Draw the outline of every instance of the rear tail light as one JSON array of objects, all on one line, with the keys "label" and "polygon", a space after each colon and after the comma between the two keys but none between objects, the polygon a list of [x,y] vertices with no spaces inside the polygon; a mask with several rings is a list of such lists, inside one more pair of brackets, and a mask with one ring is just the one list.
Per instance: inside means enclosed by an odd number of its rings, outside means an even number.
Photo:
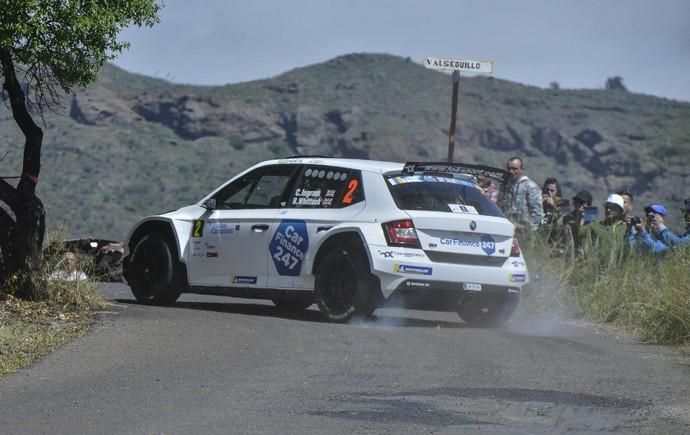
[{"label": "rear tail light", "polygon": [[389,246],[398,246],[414,248],[421,248],[421,246],[412,220],[401,220],[386,223],[382,225],[387,242]]},{"label": "rear tail light", "polygon": [[510,255],[512,257],[519,257],[521,253],[518,240],[516,237],[513,237]]}]

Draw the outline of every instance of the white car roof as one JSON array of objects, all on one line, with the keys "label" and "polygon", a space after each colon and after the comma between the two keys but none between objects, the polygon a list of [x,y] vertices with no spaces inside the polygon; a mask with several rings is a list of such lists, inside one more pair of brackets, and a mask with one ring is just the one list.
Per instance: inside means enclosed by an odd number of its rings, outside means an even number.
[{"label": "white car roof", "polygon": [[296,157],[298,158],[279,159],[271,160],[259,163],[256,167],[275,164],[310,164],[332,166],[336,166],[345,168],[373,172],[382,174],[402,170],[404,163],[383,161],[356,159],[335,158],[327,157]]}]

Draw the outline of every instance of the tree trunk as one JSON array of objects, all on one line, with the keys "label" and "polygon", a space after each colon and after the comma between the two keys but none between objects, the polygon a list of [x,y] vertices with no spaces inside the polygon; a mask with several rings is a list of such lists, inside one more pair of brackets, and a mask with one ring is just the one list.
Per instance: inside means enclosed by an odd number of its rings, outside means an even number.
[{"label": "tree trunk", "polygon": [[8,48],[0,47],[0,58],[4,80],[3,88],[8,94],[14,119],[26,138],[23,157],[23,166],[19,184],[15,187],[0,179],[0,200],[6,204],[14,215],[14,220],[6,210],[0,209],[0,283],[5,282],[14,275],[17,280],[14,284],[17,296],[36,300],[45,298],[47,294],[47,287],[40,277],[41,261],[41,251],[45,230],[45,212],[41,201],[35,194],[40,168],[40,158],[43,135],[42,130],[36,125],[28,111],[24,92],[17,78],[11,54]]}]

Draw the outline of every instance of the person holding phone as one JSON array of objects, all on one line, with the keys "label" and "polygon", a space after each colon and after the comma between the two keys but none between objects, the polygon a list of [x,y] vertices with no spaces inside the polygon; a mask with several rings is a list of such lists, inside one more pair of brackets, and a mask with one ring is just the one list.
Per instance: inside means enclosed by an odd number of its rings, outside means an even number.
[{"label": "person holding phone", "polygon": [[576,250],[579,246],[579,234],[581,227],[590,223],[597,219],[597,208],[592,206],[593,196],[588,190],[580,190],[572,199],[572,206],[573,210],[569,213],[563,216],[562,221],[563,228],[566,232],[567,239],[573,240]]},{"label": "person holding phone", "polygon": [[556,224],[562,217],[563,209],[567,204],[567,202],[563,200],[560,185],[556,178],[550,177],[544,181],[542,188],[542,206],[544,215],[543,224],[548,225]]}]

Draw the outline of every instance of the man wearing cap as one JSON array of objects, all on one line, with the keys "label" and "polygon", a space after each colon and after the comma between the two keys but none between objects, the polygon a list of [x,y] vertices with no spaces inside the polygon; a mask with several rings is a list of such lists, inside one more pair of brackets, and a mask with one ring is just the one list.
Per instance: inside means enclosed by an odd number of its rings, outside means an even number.
[{"label": "man wearing cap", "polygon": [[657,254],[665,252],[669,247],[661,240],[660,236],[662,231],[669,231],[664,224],[664,218],[668,215],[664,206],[659,204],[654,204],[644,208],[647,219],[647,224],[650,228],[649,232],[643,220],[634,223],[628,236],[628,241],[631,246]]},{"label": "man wearing cap", "polygon": [[603,222],[595,222],[585,227],[585,231],[581,231],[580,243],[584,245],[585,240],[588,248],[597,246],[598,254],[604,258],[609,256],[611,249],[618,248],[627,249],[628,244],[625,239],[625,235],[627,231],[627,226],[624,220],[625,215],[623,197],[617,194],[612,194],[608,196],[604,205],[605,213],[605,218]]},{"label": "man wearing cap", "polygon": [[679,236],[675,234],[665,226],[664,220],[667,215],[667,211],[663,205],[655,204],[649,206],[644,209],[647,216],[647,220],[651,228],[652,234],[646,229],[644,223],[640,223],[634,226],[628,241],[633,245],[657,254],[665,253],[671,247],[690,245],[690,198],[685,200],[685,207],[681,209],[684,213],[685,233]]}]

